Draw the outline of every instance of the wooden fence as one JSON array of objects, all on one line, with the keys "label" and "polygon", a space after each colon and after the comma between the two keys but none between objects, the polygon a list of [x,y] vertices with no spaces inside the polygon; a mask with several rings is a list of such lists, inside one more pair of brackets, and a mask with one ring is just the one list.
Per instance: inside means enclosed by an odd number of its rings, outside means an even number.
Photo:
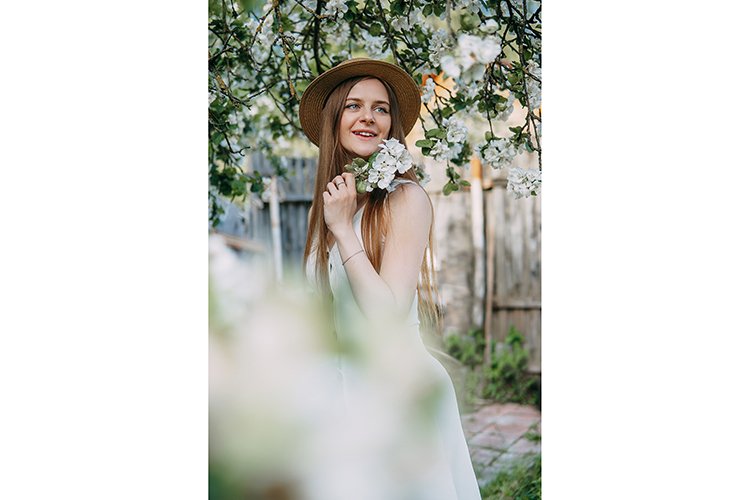
[{"label": "wooden fence", "polygon": [[[540,197],[516,200],[505,188],[505,179],[495,179],[484,184],[481,194],[481,203],[484,208],[484,251],[479,253],[473,251],[470,225],[470,190],[454,193],[446,198],[431,186],[430,195],[436,210],[435,246],[438,260],[443,258],[439,267],[438,277],[445,310],[450,312],[453,325],[461,332],[477,325],[476,304],[484,304],[484,314],[480,314],[494,339],[503,341],[512,325],[524,335],[531,357],[529,369],[533,372],[541,372],[541,212]],[[307,225],[308,210],[311,205],[316,159],[287,159],[288,178],[278,180],[273,193],[276,198],[268,203],[251,204],[243,214],[236,206],[225,205],[226,214],[217,230],[254,242],[253,246],[265,248],[269,255],[274,252],[274,229],[273,204],[278,207],[277,235],[280,259],[284,273],[301,271]],[[254,155],[249,158],[248,167],[269,176],[273,175],[273,169],[263,157]],[[474,275],[478,265],[486,277],[483,286],[478,286]],[[485,301],[485,289],[490,290],[491,300]],[[482,253],[486,261],[478,263]],[[456,247],[456,241],[462,242],[462,246]]]},{"label": "wooden fence", "polygon": [[[278,178],[275,187],[279,211],[280,251],[282,269],[301,271],[307,227],[307,218],[312,199],[315,171],[317,160],[312,158],[289,158],[287,167],[287,178]],[[234,204],[223,203],[226,212],[217,228],[220,232],[253,241],[264,249],[269,255],[273,253],[273,224],[270,203],[251,203],[243,212]],[[274,176],[274,169],[262,155],[253,154],[248,161],[248,170],[257,170],[263,175],[270,177]]]},{"label": "wooden fence", "polygon": [[[526,337],[526,346],[530,352],[530,371],[541,372],[541,205],[539,197],[517,199],[505,189],[505,181],[496,183],[493,189],[485,192],[485,213],[487,225],[486,232],[492,269],[491,305],[490,328],[495,339],[503,340],[512,325]],[[490,239],[495,249],[490,249]]]}]

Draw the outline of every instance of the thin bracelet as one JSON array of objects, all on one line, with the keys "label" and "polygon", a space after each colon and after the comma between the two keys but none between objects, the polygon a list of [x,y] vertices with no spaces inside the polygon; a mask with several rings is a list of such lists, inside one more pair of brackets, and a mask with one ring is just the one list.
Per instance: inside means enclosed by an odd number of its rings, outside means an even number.
[{"label": "thin bracelet", "polygon": [[364,252],[364,249],[362,249],[349,256],[347,259],[342,262],[342,266],[346,264],[350,259],[360,253]]}]

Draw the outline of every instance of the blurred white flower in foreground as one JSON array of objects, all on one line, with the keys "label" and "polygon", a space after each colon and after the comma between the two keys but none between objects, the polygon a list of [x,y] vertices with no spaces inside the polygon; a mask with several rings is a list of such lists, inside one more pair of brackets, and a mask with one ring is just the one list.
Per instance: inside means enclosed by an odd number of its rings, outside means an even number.
[{"label": "blurred white flower in foreground", "polygon": [[[319,312],[326,309],[309,292],[309,287],[300,283],[274,284],[264,263],[243,260],[225,246],[220,236],[209,238],[210,329],[210,465],[213,488],[226,498],[281,498],[313,500],[434,500],[452,498],[446,484],[445,457],[440,457],[441,437],[435,431],[435,413],[446,384],[439,384],[440,371],[424,353],[420,339],[384,320],[375,325],[362,323],[346,325],[358,334],[341,346],[335,343],[331,325]],[[348,376],[344,387],[340,375],[344,365]]]}]

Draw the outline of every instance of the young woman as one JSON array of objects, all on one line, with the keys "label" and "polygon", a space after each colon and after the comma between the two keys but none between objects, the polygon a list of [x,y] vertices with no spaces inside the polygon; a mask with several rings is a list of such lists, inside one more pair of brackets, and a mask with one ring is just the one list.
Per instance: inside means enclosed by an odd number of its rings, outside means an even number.
[{"label": "young woman", "polygon": [[[444,369],[426,350],[419,339],[420,317],[434,321],[437,317],[434,295],[434,274],[430,261],[432,236],[433,210],[429,197],[418,183],[413,168],[396,175],[394,190],[377,189],[361,194],[357,192],[353,174],[344,171],[344,166],[357,157],[366,159],[379,150],[382,141],[393,137],[405,145],[405,136],[418,120],[421,106],[419,89],[413,79],[399,67],[383,61],[359,58],[344,62],[318,76],[306,89],[300,104],[300,122],[308,138],[319,147],[318,167],[304,255],[308,277],[333,298],[334,326],[339,340],[358,333],[355,326],[357,318],[375,323],[383,318],[396,319],[405,327],[412,340],[417,339],[429,373],[424,375],[440,380],[442,397],[434,416],[442,448],[439,454],[445,464],[440,496],[430,498],[461,499],[480,499],[479,492],[462,428],[456,398],[450,379]],[[344,385],[349,374],[343,368]]]}]

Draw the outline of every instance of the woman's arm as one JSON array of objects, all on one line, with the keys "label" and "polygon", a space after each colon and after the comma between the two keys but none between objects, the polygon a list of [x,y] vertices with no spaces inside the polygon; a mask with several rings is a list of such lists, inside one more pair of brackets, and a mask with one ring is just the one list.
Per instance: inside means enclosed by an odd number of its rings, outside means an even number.
[{"label": "woman's arm", "polygon": [[[432,211],[428,196],[419,186],[409,183],[399,186],[389,197],[391,213],[389,230],[386,237],[380,273],[378,274],[364,252],[361,244],[354,231],[352,219],[356,209],[356,192],[353,175],[347,173],[342,176],[346,184],[332,194],[324,193],[324,210],[326,221],[336,240],[355,300],[366,317],[376,319],[386,310],[394,311],[398,315],[405,316],[410,309],[417,285],[424,252],[427,246],[432,218]],[[333,185],[341,180],[334,179]]]}]

